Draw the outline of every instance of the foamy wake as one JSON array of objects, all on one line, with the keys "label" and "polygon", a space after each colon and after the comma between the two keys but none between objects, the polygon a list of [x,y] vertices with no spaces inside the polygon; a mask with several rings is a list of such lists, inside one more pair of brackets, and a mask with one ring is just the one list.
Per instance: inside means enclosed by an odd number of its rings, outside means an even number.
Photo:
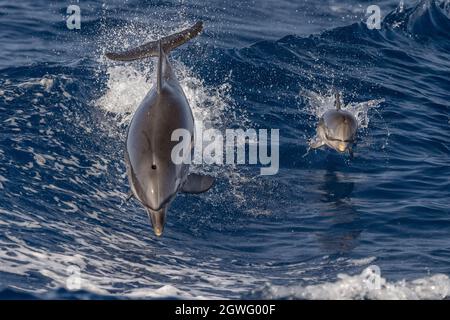
[{"label": "foamy wake", "polygon": [[378,299],[385,300],[405,300],[432,299],[432,300],[449,298],[450,294],[450,281],[449,277],[443,274],[438,274],[410,281],[402,280],[403,281],[390,282],[376,273],[374,273],[374,268],[379,270],[377,266],[370,266],[361,273],[353,276],[343,274],[339,274],[336,282],[329,282],[317,285],[284,287],[282,286],[271,286],[264,290],[263,298],[272,299],[311,299],[332,300],[367,299],[374,300]]}]

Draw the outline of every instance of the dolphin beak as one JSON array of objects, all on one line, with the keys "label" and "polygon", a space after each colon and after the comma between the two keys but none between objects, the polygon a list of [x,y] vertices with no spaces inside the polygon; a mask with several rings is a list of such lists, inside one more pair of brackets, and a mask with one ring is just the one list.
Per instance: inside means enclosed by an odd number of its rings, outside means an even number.
[{"label": "dolphin beak", "polygon": [[162,235],[164,228],[165,225],[167,208],[165,207],[164,207],[157,211],[151,209],[147,209],[147,212],[152,226],[154,231],[155,235],[159,237]]},{"label": "dolphin beak", "polygon": [[338,145],[338,150],[341,152],[345,152],[347,148],[347,144],[342,142],[341,141]]}]

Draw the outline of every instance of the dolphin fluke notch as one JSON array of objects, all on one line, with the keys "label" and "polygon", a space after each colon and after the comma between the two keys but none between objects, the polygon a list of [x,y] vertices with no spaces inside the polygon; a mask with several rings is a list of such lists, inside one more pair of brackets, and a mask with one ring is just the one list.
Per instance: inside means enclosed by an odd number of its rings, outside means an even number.
[{"label": "dolphin fluke notch", "polygon": [[159,40],[154,41],[150,42],[138,47],[123,52],[117,53],[105,53],[106,57],[112,60],[123,61],[131,61],[144,58],[150,57],[154,57],[159,56],[159,45],[161,42],[162,50],[168,54],[172,50],[177,47],[185,43],[191,39],[195,37],[202,31],[203,27],[203,22],[200,21],[195,24],[189,28],[177,33],[164,37]]}]

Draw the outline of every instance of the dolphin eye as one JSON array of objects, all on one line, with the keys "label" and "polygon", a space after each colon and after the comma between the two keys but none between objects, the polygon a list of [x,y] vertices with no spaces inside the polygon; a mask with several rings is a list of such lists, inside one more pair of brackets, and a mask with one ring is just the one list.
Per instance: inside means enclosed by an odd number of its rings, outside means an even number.
[{"label": "dolphin eye", "polygon": [[154,164],[150,167],[154,170],[158,169],[156,168],[158,167]]}]

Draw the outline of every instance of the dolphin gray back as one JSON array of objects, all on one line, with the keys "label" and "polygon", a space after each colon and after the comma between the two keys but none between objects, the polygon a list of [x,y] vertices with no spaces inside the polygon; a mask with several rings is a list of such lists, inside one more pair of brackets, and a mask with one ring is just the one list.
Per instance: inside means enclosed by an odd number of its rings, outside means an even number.
[{"label": "dolphin gray back", "polygon": [[327,130],[327,137],[328,139],[332,138],[338,140],[345,141],[349,141],[353,140],[356,134],[357,128],[357,121],[355,117],[349,112],[341,109],[339,110],[330,110],[325,113],[323,117],[323,123]]},{"label": "dolphin gray back", "polygon": [[178,46],[180,46],[196,36],[202,31],[203,27],[203,23],[200,21],[190,27],[180,32],[179,32],[160,39],[160,40],[150,42],[135,48],[125,51],[118,53],[114,53],[110,52],[105,54],[108,58],[112,60],[123,61],[131,61],[144,58],[151,57],[155,57],[159,56],[160,50],[160,44],[162,49],[166,53],[168,53]]}]

